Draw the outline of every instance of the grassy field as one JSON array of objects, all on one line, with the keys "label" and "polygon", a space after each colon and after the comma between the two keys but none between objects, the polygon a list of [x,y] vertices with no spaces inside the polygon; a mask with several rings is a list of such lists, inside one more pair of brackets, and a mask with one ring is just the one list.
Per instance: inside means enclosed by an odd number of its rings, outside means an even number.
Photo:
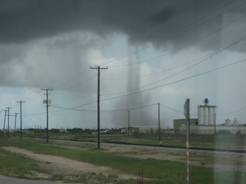
[{"label": "grassy field", "polygon": [[[53,145],[46,145],[38,142],[34,142],[29,140],[25,140],[21,141],[17,138],[13,138],[7,139],[4,137],[0,137],[0,175],[29,179],[40,180],[57,180],[67,182],[73,182],[87,184],[109,184],[107,183],[114,184],[123,184],[127,183],[132,184],[136,181],[126,180],[121,180],[116,176],[112,175],[106,176],[102,174],[90,173],[80,173],[82,174],[74,173],[75,174],[69,173],[60,173],[56,171],[52,168],[49,168],[49,163],[44,163],[33,160],[19,154],[14,153],[7,151],[2,148],[5,146],[12,146],[24,148],[34,151],[41,153],[40,149],[48,149],[47,153],[52,150]],[[56,156],[56,151],[52,153]]]},{"label": "grassy field", "polygon": [[35,161],[16,154],[8,152],[0,148],[0,173],[1,175],[10,176],[14,176],[23,178],[27,178],[40,179],[40,173],[46,174],[45,170],[44,170],[40,167],[38,162]]},{"label": "grassy field", "polygon": [[[32,151],[36,153],[41,153],[45,154],[56,155],[80,161],[91,163],[100,166],[107,166],[120,171],[126,173],[137,175],[140,169],[143,169],[144,177],[154,179],[145,183],[157,184],[159,183],[172,184],[183,183],[185,180],[185,164],[179,162],[171,161],[148,159],[141,159],[123,156],[119,154],[113,153],[109,153],[102,150],[100,151],[93,149],[89,148],[85,149],[79,149],[63,148],[56,145],[44,143],[27,139],[23,141],[19,141],[15,139],[11,139],[7,142],[0,141],[0,145],[9,145],[27,149]],[[201,184],[214,183],[214,180],[219,180],[219,183],[229,183],[234,181],[234,176],[240,176],[240,180],[244,183],[246,182],[246,174],[242,172],[215,172],[211,169],[195,166],[191,166],[191,184]]]},{"label": "grassy field", "polygon": [[[17,154],[11,153],[2,149],[0,149],[0,175],[29,179],[40,180],[40,179],[45,180],[57,180],[67,182],[76,182],[86,184],[91,184],[93,180],[95,182],[93,184],[105,183],[118,184],[123,184],[124,181],[120,180],[116,177],[115,176],[111,176],[107,177],[103,175],[98,175],[94,173],[80,174],[73,175],[69,174],[59,174],[56,172],[54,172],[46,167],[44,167],[44,163],[40,163]],[[4,143],[4,145],[12,145],[13,140],[12,143]],[[130,182],[126,181],[130,184],[131,184],[131,180]]]},{"label": "grassy field", "polygon": [[[105,135],[101,135],[102,142],[125,143],[136,144],[149,145],[170,146],[174,146],[185,147],[185,136],[179,135],[162,135],[161,141],[158,140],[157,136],[153,135],[140,135],[130,136],[119,134],[115,134],[111,135],[107,134]],[[190,143],[191,147],[198,148],[222,149],[233,150],[246,150],[245,143],[246,145],[246,136],[240,135],[233,135],[219,134],[215,136],[205,136],[191,135],[191,141]],[[50,134],[50,138],[53,139],[65,140],[82,141],[96,142],[97,138],[96,135],[71,134],[69,133],[53,133],[55,134]]]}]

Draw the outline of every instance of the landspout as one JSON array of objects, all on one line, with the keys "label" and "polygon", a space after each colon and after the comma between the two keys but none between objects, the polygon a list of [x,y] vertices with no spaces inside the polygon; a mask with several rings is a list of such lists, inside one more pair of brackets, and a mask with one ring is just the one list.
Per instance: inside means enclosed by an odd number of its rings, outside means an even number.
[{"label": "landspout", "polygon": [[[134,126],[132,127],[138,126],[142,124],[145,119],[148,122],[144,122],[144,125],[149,124],[149,125],[146,126],[150,126],[151,119],[152,119],[151,115],[146,109],[142,109],[141,107],[147,104],[149,104],[149,95],[139,93],[129,94],[134,91],[140,91],[141,79],[141,64],[139,64],[141,61],[139,57],[139,55],[138,48],[134,47],[135,48],[128,46],[128,59],[127,64],[129,69],[128,70],[127,79],[126,90],[128,94],[127,96],[123,97],[122,98],[115,106],[116,109],[126,109],[126,112],[121,112],[125,114],[124,116],[117,117],[117,113],[113,116],[113,120],[118,126],[116,127],[120,128],[127,127],[128,125],[128,114],[127,110],[130,111],[130,126]],[[119,118],[124,118],[120,120],[119,119]],[[132,108],[134,108],[135,109],[133,111]],[[116,122],[120,122],[119,124]],[[137,108],[140,107],[139,109]],[[145,110],[147,111],[142,111]]]}]

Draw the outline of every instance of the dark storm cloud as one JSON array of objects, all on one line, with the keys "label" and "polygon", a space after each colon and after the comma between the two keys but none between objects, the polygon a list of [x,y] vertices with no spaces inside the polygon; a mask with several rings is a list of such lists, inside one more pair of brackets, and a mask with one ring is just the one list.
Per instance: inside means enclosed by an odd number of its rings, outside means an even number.
[{"label": "dark storm cloud", "polygon": [[132,42],[137,43],[151,42],[157,45],[163,45],[170,44],[176,47],[180,47],[197,44],[197,40],[207,34],[216,32],[222,24],[223,15],[227,13],[235,13],[244,12],[245,3],[241,0],[171,0],[75,0],[0,0],[0,21],[1,25],[0,34],[0,43],[9,43],[13,42],[20,43],[33,39],[52,36],[61,33],[77,30],[92,31],[103,36],[115,32],[119,32],[127,34]]}]

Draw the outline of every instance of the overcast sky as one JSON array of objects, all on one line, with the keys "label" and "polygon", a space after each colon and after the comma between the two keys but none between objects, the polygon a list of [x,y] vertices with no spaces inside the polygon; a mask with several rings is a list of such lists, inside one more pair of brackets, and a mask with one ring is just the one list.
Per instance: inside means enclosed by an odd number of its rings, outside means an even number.
[{"label": "overcast sky", "polygon": [[[201,104],[204,98],[209,98],[211,104],[218,106],[218,122],[222,124],[225,118],[238,118],[240,123],[246,123],[245,113],[246,109],[245,100],[246,96],[245,77],[246,62],[242,62],[199,76],[185,80],[187,77],[205,72],[246,58],[246,28],[245,13],[246,3],[242,0],[157,0],[151,1],[145,0],[22,0],[0,0],[0,100],[2,109],[8,106],[13,106],[12,113],[19,110],[16,101],[21,99],[25,100],[24,111],[25,127],[36,126],[45,126],[45,108],[42,102],[44,96],[40,88],[54,88],[51,94],[52,105],[62,107],[74,107],[91,102],[91,104],[80,108],[96,110],[96,70],[89,70],[89,66],[100,65],[109,66],[108,70],[102,71],[102,100],[102,109],[124,109],[148,105],[159,102],[163,104],[162,109],[162,127],[172,127],[172,118],[182,118],[183,103],[187,97],[191,98],[193,117],[197,112],[197,105]],[[51,106],[51,127],[96,127],[96,116],[95,111],[67,111]],[[140,110],[132,110],[132,123],[139,124],[143,126],[156,125],[156,105]],[[104,127],[114,126],[119,127],[126,125],[126,110],[115,112],[102,112],[102,122]]]}]

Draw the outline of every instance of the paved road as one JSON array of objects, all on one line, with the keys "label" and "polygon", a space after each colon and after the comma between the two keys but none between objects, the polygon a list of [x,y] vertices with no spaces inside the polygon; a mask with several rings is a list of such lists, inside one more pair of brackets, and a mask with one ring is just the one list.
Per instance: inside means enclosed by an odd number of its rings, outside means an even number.
[{"label": "paved road", "polygon": [[63,184],[60,182],[45,181],[41,180],[31,180],[21,179],[10,177],[0,176],[0,184]]}]

